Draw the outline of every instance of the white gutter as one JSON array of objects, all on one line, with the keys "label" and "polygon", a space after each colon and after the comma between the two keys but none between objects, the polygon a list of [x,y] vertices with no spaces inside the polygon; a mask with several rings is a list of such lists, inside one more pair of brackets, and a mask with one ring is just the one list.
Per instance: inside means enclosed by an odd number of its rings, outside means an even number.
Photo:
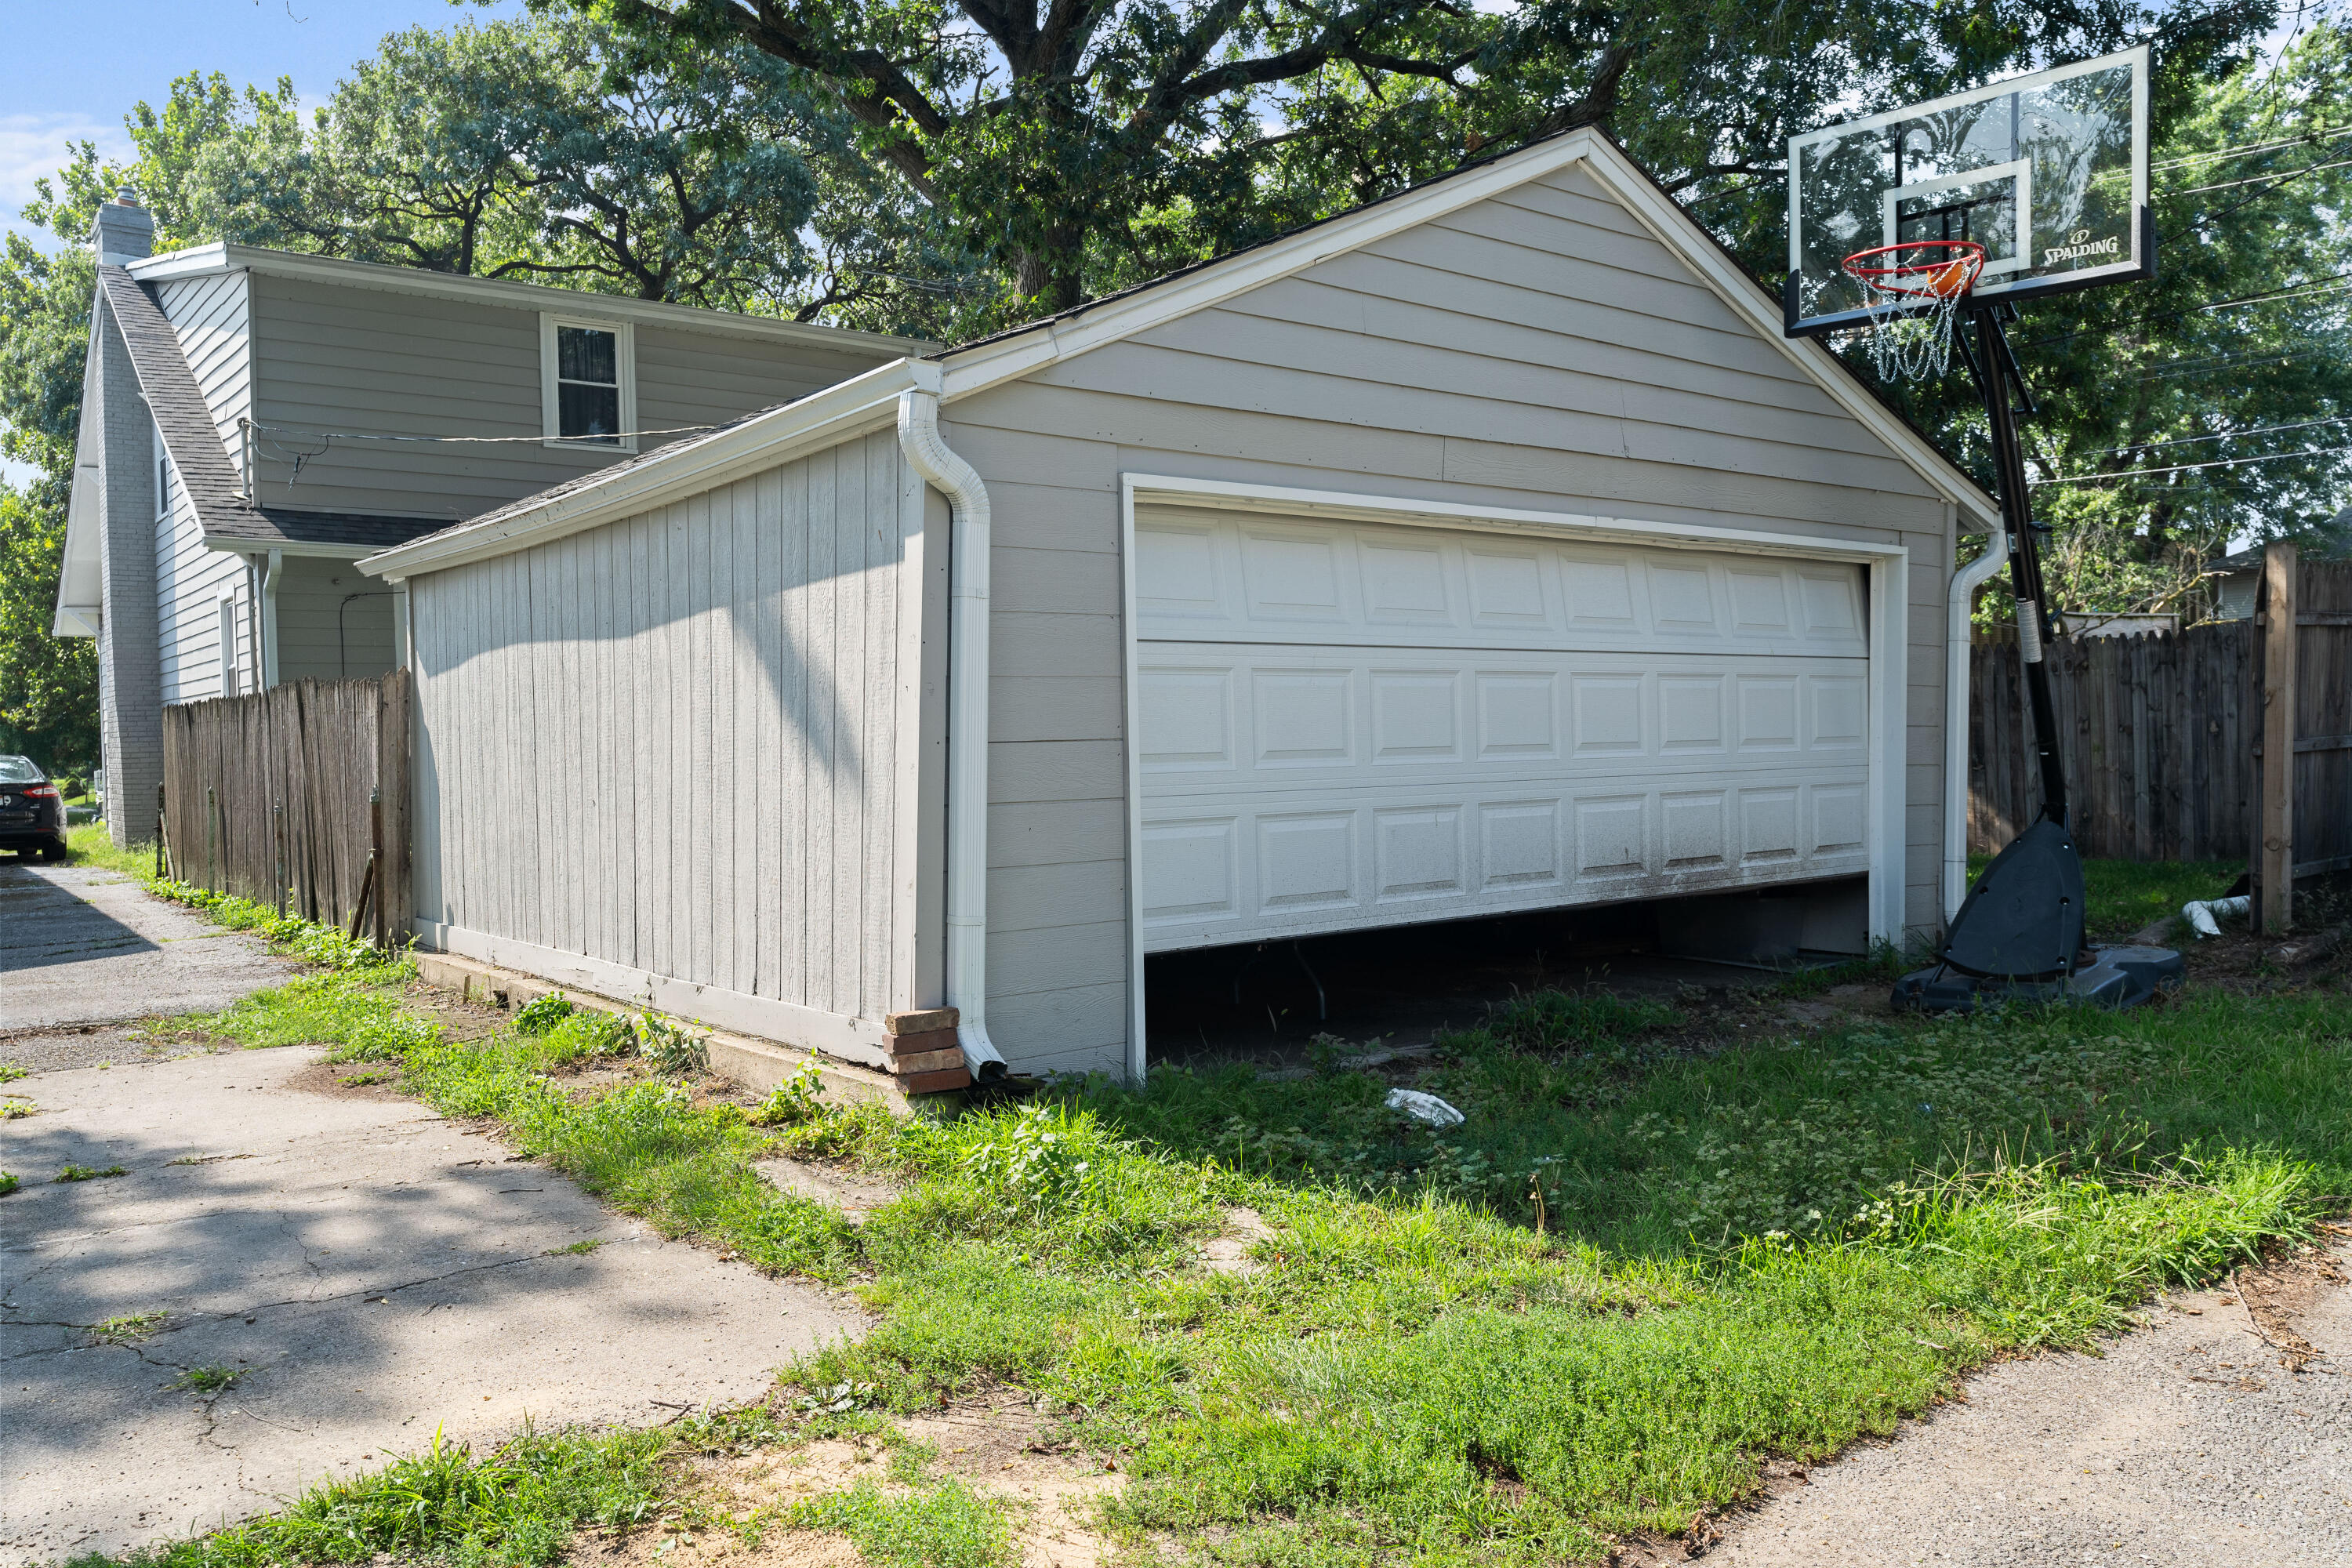
[{"label": "white gutter", "polygon": [[1990,531],[1985,553],[1957,571],[1950,584],[1948,607],[1948,684],[1946,708],[1944,917],[1948,925],[1966,896],[1969,799],[1969,752],[1971,711],[1970,652],[1973,596],[1976,589],[2003,567],[2008,552],[2007,534],[1997,523]]},{"label": "white gutter", "polygon": [[946,444],[937,426],[942,372],[935,363],[911,362],[915,388],[899,394],[897,427],[900,446],[911,467],[950,502],[951,525],[946,921],[946,1003],[958,1010],[958,1040],[975,1081],[1004,1075],[1006,1063],[989,1037],[985,1023],[986,966],[991,502],[981,476]]}]

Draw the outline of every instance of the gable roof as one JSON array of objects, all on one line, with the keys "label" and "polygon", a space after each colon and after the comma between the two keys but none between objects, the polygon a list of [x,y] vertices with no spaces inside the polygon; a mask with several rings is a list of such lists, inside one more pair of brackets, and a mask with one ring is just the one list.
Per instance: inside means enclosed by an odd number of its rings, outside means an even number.
[{"label": "gable roof", "polygon": [[275,531],[246,498],[206,402],[182,350],[179,337],[150,292],[120,266],[102,265],[98,268],[100,286],[121,331],[143,396],[205,536],[265,537]]},{"label": "gable roof", "polygon": [[1580,163],[1696,277],[1940,494],[1979,526],[1998,521],[2000,506],[1817,340],[1786,337],[1781,305],[1607,135],[1585,126],[1446,175],[1244,250],[919,361],[902,360],[810,396],[538,494],[361,563],[371,573],[395,577],[495,555],[634,514],[887,424],[902,391],[931,391],[949,404],[1202,310]]}]

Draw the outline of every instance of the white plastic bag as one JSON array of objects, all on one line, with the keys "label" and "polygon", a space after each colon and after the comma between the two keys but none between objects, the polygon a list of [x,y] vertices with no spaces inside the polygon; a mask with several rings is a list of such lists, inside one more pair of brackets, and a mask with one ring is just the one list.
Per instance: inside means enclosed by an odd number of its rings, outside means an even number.
[{"label": "white plastic bag", "polygon": [[1400,1110],[1432,1127],[1445,1128],[1463,1124],[1466,1120],[1465,1114],[1442,1099],[1422,1091],[1396,1089],[1390,1091],[1385,1100],[1387,1108]]}]

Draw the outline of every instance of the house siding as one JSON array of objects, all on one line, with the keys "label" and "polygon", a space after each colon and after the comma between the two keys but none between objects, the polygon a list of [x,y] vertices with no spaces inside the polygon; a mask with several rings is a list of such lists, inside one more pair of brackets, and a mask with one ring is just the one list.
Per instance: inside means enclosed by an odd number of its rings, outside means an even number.
[{"label": "house siding", "polygon": [[[250,592],[247,560],[241,555],[205,549],[194,510],[174,468],[165,508],[155,525],[158,647],[162,702],[170,704],[238,694],[257,689],[251,647]],[[231,594],[236,606],[234,631],[238,691],[222,690],[218,603],[224,588]]]},{"label": "house siding", "polygon": [[393,617],[394,590],[349,562],[321,557],[285,556],[275,590],[278,679],[282,682],[303,679],[331,679],[380,676],[397,662]]},{"label": "house siding", "polygon": [[877,1020],[894,1008],[937,1004],[938,956],[919,950],[918,925],[935,942],[939,856],[907,831],[919,792],[906,781],[941,740],[916,680],[925,595],[938,596],[944,524],[887,433],[858,439],[643,515],[509,554],[410,579],[419,726],[415,898],[424,929],[452,928],[684,983],[674,1009],[856,1057],[874,1028],[810,1035],[809,1019]]},{"label": "house siding", "polygon": [[182,350],[213,418],[232,468],[241,465],[244,437],[238,422],[251,413],[252,341],[248,273],[238,270],[211,277],[167,280],[151,289],[159,307],[178,335]]},{"label": "house siding", "polygon": [[989,1019],[993,1040],[1018,1071],[1124,1071],[1128,1047],[1127,828],[1118,581],[1121,474],[1141,472],[1520,509],[1606,515],[1909,546],[1907,700],[1906,846],[1906,923],[1921,931],[1938,924],[1944,595],[1952,548],[1949,503],[1681,262],[1585,171],[1573,167],[1157,328],[948,405],[942,433],[990,485],[993,516]]},{"label": "house siding", "polygon": [[[613,451],[543,446],[540,310],[252,273],[256,420],[289,430],[503,438],[499,445],[442,446],[358,439],[332,442],[280,431],[257,443],[255,472],[260,504],[460,521],[613,461]],[[836,349],[639,323],[635,328],[638,428],[652,430],[708,425],[793,400],[895,358],[895,353],[847,343]],[[559,294],[544,309],[580,318],[596,319],[599,296]]]}]

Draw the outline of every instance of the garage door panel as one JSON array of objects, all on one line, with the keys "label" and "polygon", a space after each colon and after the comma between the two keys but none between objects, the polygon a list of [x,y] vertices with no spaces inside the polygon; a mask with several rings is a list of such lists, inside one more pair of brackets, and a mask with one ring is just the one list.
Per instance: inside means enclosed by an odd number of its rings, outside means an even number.
[{"label": "garage door panel", "polygon": [[1144,947],[1149,951],[1852,874],[1865,869],[1868,670],[1859,571],[1836,564],[1384,526],[1202,513],[1138,519],[1138,669]]},{"label": "garage door panel", "polygon": [[1391,525],[1284,521],[1173,509],[1143,512],[1136,521],[1139,638],[1269,641],[1339,646],[1520,647],[1615,652],[1632,647],[1865,657],[1862,571],[1849,564],[1718,552],[1571,542]]}]

